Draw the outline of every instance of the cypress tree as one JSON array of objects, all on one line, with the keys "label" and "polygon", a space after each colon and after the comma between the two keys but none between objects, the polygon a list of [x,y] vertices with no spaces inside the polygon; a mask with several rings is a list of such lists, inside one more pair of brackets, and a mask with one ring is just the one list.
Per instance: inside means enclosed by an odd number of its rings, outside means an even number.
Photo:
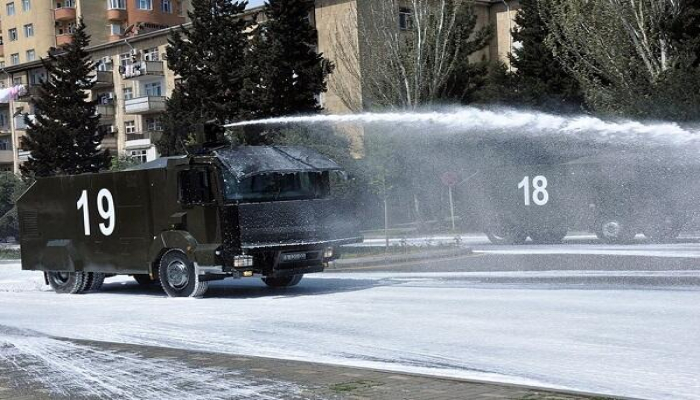
[{"label": "cypress tree", "polygon": [[251,19],[242,16],[248,1],[212,0],[192,0],[193,10],[188,13],[192,23],[191,28],[175,30],[169,39],[169,46],[166,51],[168,67],[181,78],[168,101],[164,121],[164,130],[162,138],[157,143],[158,150],[163,155],[183,154],[186,150],[185,145],[193,141],[192,133],[195,125],[214,120],[222,124],[238,120],[245,107],[241,97],[245,72],[245,51],[248,44],[247,31],[252,24]]},{"label": "cypress tree", "polygon": [[317,112],[322,109],[316,96],[327,90],[326,79],[333,69],[333,65],[317,52],[317,30],[311,25],[310,16],[314,9],[314,1],[306,0],[268,0],[265,6],[265,20],[256,28],[249,53],[249,73],[246,85],[245,96],[252,108],[248,117],[254,119]]},{"label": "cypress tree", "polygon": [[[583,103],[583,96],[579,85],[575,78],[568,73],[554,55],[550,48],[545,43],[549,31],[539,9],[540,0],[520,0],[520,9],[517,13],[515,19],[516,28],[512,32],[514,43],[521,43],[510,56],[511,65],[515,70],[514,74],[517,93],[515,102],[548,111],[565,112],[581,110]],[[515,88],[505,88],[511,90]]]},{"label": "cypress tree", "polygon": [[70,43],[62,46],[58,54],[48,53],[48,59],[42,59],[42,63],[47,72],[48,79],[40,84],[38,96],[35,100],[35,121],[31,120],[25,115],[27,126],[26,136],[22,137],[22,147],[30,152],[29,160],[23,164],[21,168],[23,173],[42,177],[60,174],[78,174],[99,171],[108,167],[111,159],[108,151],[99,150],[104,134],[98,128],[100,116],[96,112],[96,101],[88,101],[88,92],[94,85],[94,65],[85,49],[89,44],[90,39],[86,32],[85,24],[80,20]]}]

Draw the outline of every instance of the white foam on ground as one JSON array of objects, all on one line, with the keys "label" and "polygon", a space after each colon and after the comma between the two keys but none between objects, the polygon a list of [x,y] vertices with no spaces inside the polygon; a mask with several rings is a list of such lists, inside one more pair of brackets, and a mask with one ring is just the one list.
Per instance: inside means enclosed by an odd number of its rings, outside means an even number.
[{"label": "white foam on ground", "polygon": [[[278,291],[268,290],[259,280],[214,282],[206,299],[181,301],[165,298],[158,290],[141,290],[127,277],[109,281],[101,293],[82,295],[62,295],[36,290],[28,283],[26,292],[0,292],[0,324],[34,330],[56,336],[162,346],[356,366],[582,390],[604,394],[646,398],[700,399],[700,309],[700,289],[652,287],[645,290],[621,286],[592,287],[571,285],[479,284],[478,277],[589,276],[660,276],[697,277],[697,271],[567,272],[547,271],[543,272],[445,273],[385,273],[319,274],[304,278],[299,287]],[[0,268],[0,281],[41,280],[41,274],[21,272],[18,266]]]}]

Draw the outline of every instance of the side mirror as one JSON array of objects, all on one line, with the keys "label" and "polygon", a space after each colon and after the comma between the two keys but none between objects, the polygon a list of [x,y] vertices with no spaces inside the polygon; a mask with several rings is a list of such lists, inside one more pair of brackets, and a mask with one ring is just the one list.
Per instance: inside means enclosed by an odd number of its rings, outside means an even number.
[{"label": "side mirror", "polygon": [[179,196],[180,202],[184,205],[211,204],[214,199],[209,171],[205,169],[192,169],[190,170],[181,171],[178,178],[179,186]]}]

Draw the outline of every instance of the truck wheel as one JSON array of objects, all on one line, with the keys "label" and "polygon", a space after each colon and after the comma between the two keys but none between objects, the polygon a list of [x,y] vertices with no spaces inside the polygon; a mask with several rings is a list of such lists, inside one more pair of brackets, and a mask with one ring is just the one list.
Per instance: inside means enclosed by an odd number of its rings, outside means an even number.
[{"label": "truck wheel", "polygon": [[208,288],[208,282],[201,282],[195,270],[194,264],[187,258],[185,254],[178,250],[170,250],[161,258],[159,266],[159,279],[164,290],[169,297],[200,297],[205,293]]},{"label": "truck wheel", "polygon": [[293,276],[278,278],[266,277],[262,278],[263,282],[268,286],[274,288],[280,288],[291,287],[297,285],[301,280],[304,274],[298,274]]},{"label": "truck wheel", "polygon": [[76,294],[81,293],[84,289],[85,283],[85,274],[82,272],[60,272],[50,271],[45,274],[49,284],[56,293],[67,294]]},{"label": "truck wheel", "polygon": [[84,273],[86,282],[83,291],[86,292],[92,292],[99,291],[103,284],[105,278],[105,274],[101,273],[97,273],[87,272],[89,273]]},{"label": "truck wheel", "polygon": [[622,244],[631,242],[634,238],[635,232],[627,222],[618,218],[601,218],[596,225],[596,234],[598,238],[609,244]]},{"label": "truck wheel", "polygon": [[561,244],[568,231],[567,227],[556,227],[556,228],[533,231],[529,236],[535,244]]},{"label": "truck wheel", "polygon": [[138,284],[142,286],[148,286],[153,285],[157,281],[149,276],[151,275],[145,274],[136,274],[138,275],[133,275],[133,277]]},{"label": "truck wheel", "polygon": [[505,229],[491,228],[486,231],[485,233],[490,242],[494,244],[502,245],[523,244],[527,238],[527,234],[522,230],[518,228]]}]

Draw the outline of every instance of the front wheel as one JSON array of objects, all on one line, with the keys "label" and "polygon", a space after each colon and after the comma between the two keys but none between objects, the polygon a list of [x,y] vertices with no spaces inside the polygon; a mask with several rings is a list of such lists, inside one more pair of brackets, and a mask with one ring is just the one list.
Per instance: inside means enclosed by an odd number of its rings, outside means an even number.
[{"label": "front wheel", "polygon": [[60,272],[50,271],[46,273],[46,277],[49,284],[56,293],[67,294],[77,294],[83,292],[86,282],[84,272]]},{"label": "front wheel", "polygon": [[263,282],[268,286],[274,288],[280,288],[291,287],[297,285],[301,280],[304,274],[298,274],[293,276],[277,278],[267,277],[262,278]]},{"label": "front wheel", "polygon": [[595,232],[598,238],[609,244],[622,244],[631,242],[634,238],[635,232],[630,223],[621,218],[601,218],[597,223]]},{"label": "front wheel", "polygon": [[208,288],[208,282],[204,282],[200,281],[193,264],[184,253],[178,250],[170,250],[161,258],[159,266],[159,276],[161,284],[164,290],[169,297],[202,297]]}]

